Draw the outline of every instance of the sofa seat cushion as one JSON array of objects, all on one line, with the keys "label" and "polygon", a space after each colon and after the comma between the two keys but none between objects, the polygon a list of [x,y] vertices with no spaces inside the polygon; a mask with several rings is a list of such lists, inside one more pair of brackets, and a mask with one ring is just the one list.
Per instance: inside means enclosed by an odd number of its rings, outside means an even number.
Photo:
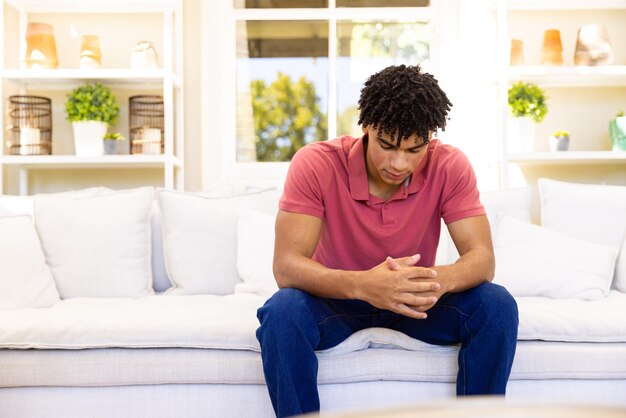
[{"label": "sofa seat cushion", "polygon": [[[110,348],[78,350],[0,350],[0,387],[51,386],[104,386],[166,384],[264,384],[260,353],[251,351],[178,348],[158,348],[136,349]],[[456,381],[458,347],[437,347],[423,344],[419,351],[383,348],[374,348],[347,353],[319,353],[319,384],[380,381],[405,381],[451,383]],[[577,379],[598,379],[605,380],[626,379],[626,343],[578,343],[522,341],[518,345],[510,380]]]},{"label": "sofa seat cushion", "polygon": [[[260,351],[255,335],[258,324],[255,310],[264,303],[263,297],[247,294],[221,296],[215,295],[189,295],[185,296],[157,295],[140,298],[69,298],[49,308],[39,308],[0,310],[0,348],[76,349],[118,347],[134,348],[153,347],[179,347],[245,350]],[[520,315],[519,339],[582,342],[626,342],[626,295],[613,290],[606,299],[591,301],[529,297],[517,298]],[[371,347],[393,346],[415,351],[423,350],[424,344],[400,333],[384,329],[368,329],[356,334],[328,352],[340,354]]]},{"label": "sofa seat cushion", "polygon": [[611,291],[605,299],[595,300],[563,299],[553,299],[542,297],[517,297],[520,322],[518,334],[518,340],[535,340],[581,342],[626,342],[626,294],[618,291]]}]

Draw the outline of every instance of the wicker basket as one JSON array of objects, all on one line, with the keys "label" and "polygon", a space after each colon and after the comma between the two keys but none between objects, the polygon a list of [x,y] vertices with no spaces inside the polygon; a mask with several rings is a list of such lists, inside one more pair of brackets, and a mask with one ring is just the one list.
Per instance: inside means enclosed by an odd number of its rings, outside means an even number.
[{"label": "wicker basket", "polygon": [[164,130],[164,104],[162,96],[156,95],[141,95],[129,97],[129,129],[131,145],[131,154],[159,154],[163,153],[164,140],[163,136]]},{"label": "wicker basket", "polygon": [[50,155],[52,152],[52,107],[50,98],[28,95],[12,95],[7,100],[8,104],[7,117],[7,146],[9,151],[9,155]]}]

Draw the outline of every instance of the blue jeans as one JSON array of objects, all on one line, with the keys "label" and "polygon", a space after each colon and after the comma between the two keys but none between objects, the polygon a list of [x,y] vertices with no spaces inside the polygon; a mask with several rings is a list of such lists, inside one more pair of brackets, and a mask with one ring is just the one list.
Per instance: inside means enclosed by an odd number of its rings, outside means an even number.
[{"label": "blue jeans", "polygon": [[319,298],[297,289],[287,288],[279,290],[258,311],[257,316],[261,324],[256,334],[260,343],[265,377],[273,407],[278,418],[319,411],[320,406],[317,384],[318,363],[315,350],[327,349],[337,345],[357,331],[371,327],[385,327],[402,332],[411,337],[431,344],[442,345],[461,344],[458,358],[457,395],[504,394],[515,352],[518,326],[517,304],[507,290],[496,284],[484,283],[476,287],[463,292],[446,294],[429,310],[427,319],[418,320],[375,307],[363,301]]}]

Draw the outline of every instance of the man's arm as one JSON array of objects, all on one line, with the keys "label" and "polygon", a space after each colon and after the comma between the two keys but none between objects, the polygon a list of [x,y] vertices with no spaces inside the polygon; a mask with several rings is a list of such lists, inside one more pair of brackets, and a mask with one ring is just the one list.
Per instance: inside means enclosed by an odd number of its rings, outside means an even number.
[{"label": "man's arm", "polygon": [[432,267],[438,274],[438,280],[441,285],[440,293],[453,292],[459,292],[476,286],[482,283],[494,279],[495,261],[490,229],[487,217],[483,215],[464,219],[448,224],[448,229],[459,253],[460,257],[455,263],[450,265]]},{"label": "man's arm", "polygon": [[411,317],[420,319],[425,318],[426,314],[412,307],[435,304],[437,298],[432,294],[440,289],[439,283],[433,281],[436,273],[433,269],[411,266],[418,261],[418,257],[397,260],[404,268],[393,271],[385,261],[370,270],[364,271],[353,271],[330,269],[311,259],[317,246],[324,221],[316,217],[280,210],[277,216],[275,229],[276,233],[273,268],[275,277],[279,287],[297,288],[317,296],[330,298],[363,300],[379,308],[386,309]]}]

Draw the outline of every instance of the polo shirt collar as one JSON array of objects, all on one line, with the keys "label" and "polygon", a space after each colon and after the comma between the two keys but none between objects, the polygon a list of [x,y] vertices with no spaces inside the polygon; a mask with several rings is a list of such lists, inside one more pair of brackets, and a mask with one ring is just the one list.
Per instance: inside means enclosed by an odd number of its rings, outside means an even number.
[{"label": "polo shirt collar", "polygon": [[350,191],[352,198],[356,200],[369,200],[368,176],[365,162],[364,143],[366,135],[365,134],[358,139],[357,139],[351,148],[348,155],[348,166]]},{"label": "polo shirt collar", "polygon": [[[351,195],[354,200],[369,200],[369,192],[367,172],[365,161],[364,142],[366,135],[365,133],[363,136],[356,140],[354,144],[351,148],[348,155],[349,182]],[[421,189],[425,182],[425,177],[426,167],[434,149],[437,145],[438,140],[434,139],[430,141],[426,154],[410,177],[407,192],[404,196],[415,193]]]}]

